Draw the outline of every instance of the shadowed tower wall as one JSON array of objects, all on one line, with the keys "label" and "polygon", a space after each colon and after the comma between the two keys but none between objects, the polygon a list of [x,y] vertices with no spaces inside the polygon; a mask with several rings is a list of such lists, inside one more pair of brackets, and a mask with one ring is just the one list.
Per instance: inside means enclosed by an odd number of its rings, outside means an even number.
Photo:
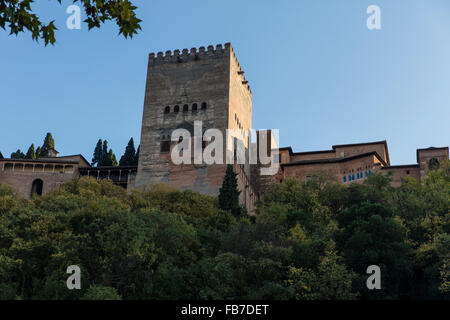
[{"label": "shadowed tower wall", "polygon": [[[225,165],[188,164],[178,165],[173,164],[170,157],[170,151],[174,144],[169,142],[172,131],[178,128],[188,129],[193,136],[193,121],[202,121],[203,132],[211,127],[221,130],[224,135],[227,128],[238,128],[247,129],[251,128],[251,92],[230,44],[213,47],[186,50],[154,54],[150,54],[149,59],[142,126],[140,151],[136,187],[143,187],[158,183],[163,183],[182,189],[190,189],[209,194],[217,194],[222,183],[226,168]],[[239,187],[244,195],[248,179],[242,171],[239,178]],[[236,170],[243,170],[243,166],[235,166]]]}]

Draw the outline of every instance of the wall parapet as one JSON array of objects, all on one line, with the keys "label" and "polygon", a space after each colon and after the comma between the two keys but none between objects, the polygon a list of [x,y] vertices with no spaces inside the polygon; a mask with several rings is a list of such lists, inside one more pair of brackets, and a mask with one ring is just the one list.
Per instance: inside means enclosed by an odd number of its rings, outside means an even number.
[{"label": "wall parapet", "polygon": [[244,73],[242,69],[231,45],[231,43],[226,43],[223,45],[218,43],[216,46],[210,45],[197,48],[193,47],[190,50],[186,48],[181,50],[177,49],[172,51],[168,50],[164,52],[160,51],[156,53],[153,52],[149,54],[149,65],[153,66],[176,63],[181,63],[206,59],[214,59],[232,56],[239,68],[238,74],[242,76],[242,84],[251,92],[250,86],[245,78]]}]

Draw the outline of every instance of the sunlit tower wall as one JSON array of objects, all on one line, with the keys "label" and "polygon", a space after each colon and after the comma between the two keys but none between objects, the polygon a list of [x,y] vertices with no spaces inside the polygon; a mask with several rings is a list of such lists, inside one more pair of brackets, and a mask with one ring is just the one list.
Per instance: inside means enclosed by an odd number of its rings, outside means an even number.
[{"label": "sunlit tower wall", "polygon": [[[203,132],[211,128],[219,129],[226,137],[226,128],[245,130],[251,129],[252,100],[250,88],[233,50],[231,44],[188,49],[162,52],[149,54],[149,59],[142,125],[139,163],[135,184],[137,188],[163,183],[176,188],[193,190],[212,195],[217,195],[222,183],[226,168],[225,164],[189,164],[175,165],[171,160],[171,151],[175,144],[170,138],[173,130],[180,128],[188,129],[193,137],[194,121],[202,121]],[[250,170],[245,171],[245,166],[235,165],[241,191],[241,203],[247,206],[251,195],[249,188]],[[248,139],[242,143],[248,148]]]}]

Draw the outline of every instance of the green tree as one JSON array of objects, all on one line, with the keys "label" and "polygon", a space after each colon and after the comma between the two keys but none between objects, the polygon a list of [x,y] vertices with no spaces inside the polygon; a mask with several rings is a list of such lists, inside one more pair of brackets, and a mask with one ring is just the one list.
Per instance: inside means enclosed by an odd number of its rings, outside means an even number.
[{"label": "green tree", "polygon": [[107,287],[99,285],[91,285],[88,289],[87,291],[82,298],[82,300],[121,300],[121,298],[116,289],[111,287]]},{"label": "green tree", "polygon": [[288,285],[294,289],[295,300],[354,300],[358,295],[352,291],[352,282],[357,275],[352,271],[347,270],[346,265],[341,262],[339,257],[333,252],[328,252],[325,256],[321,258],[316,268],[309,269],[290,267],[290,271],[289,280],[287,281]]},{"label": "green tree", "polygon": [[130,166],[137,165],[137,157],[133,138],[131,138],[128,143],[128,144],[125,149],[125,151],[121,158],[119,162],[120,166]]},{"label": "green tree", "polygon": [[107,140],[105,140],[103,141],[102,152],[102,157],[101,161],[100,166],[117,166],[118,164],[116,157],[111,148],[108,151],[108,144]]},{"label": "green tree", "polygon": [[140,145],[139,145],[136,152],[136,166],[138,164],[140,151]]},{"label": "green tree", "polygon": [[92,160],[91,165],[94,166],[94,165],[101,166],[102,164],[103,153],[103,149],[102,145],[103,143],[101,139],[99,139],[95,148],[94,151]]},{"label": "green tree", "polygon": [[[391,209],[383,204],[366,202],[361,205],[355,205],[342,211],[338,217],[340,229],[337,233],[337,241],[349,266],[358,274],[354,287],[360,292],[363,297],[369,298],[398,299],[403,293],[403,285],[409,282],[412,270],[412,266],[410,258],[410,247],[406,240],[406,230],[395,217]],[[367,274],[366,270],[369,265],[378,265],[381,269],[381,277],[384,288],[382,292],[371,292],[366,287]]]},{"label": "green tree", "polygon": [[112,160],[110,162],[112,166],[118,166],[118,162],[115,155],[112,150],[113,149],[110,149],[108,154],[108,158]]},{"label": "green tree", "polygon": [[[220,210],[218,198],[189,190],[175,190],[163,184],[144,190],[135,190],[131,193],[107,180],[98,181],[92,177],[77,178],[42,196],[32,199],[23,199],[11,188],[0,184],[0,299],[170,299],[349,299],[450,298],[450,196],[450,169],[444,161],[439,169],[427,172],[427,177],[420,182],[407,179],[400,188],[389,188],[389,181],[381,176],[367,179],[366,183],[347,187],[320,180],[303,183],[292,179],[270,187],[259,204],[257,217],[253,220],[246,216],[234,217],[230,210]],[[82,290],[67,290],[65,269],[74,263],[82,269]],[[366,268],[373,263],[381,267],[382,290],[368,290]]]},{"label": "green tree", "polygon": [[239,203],[239,199],[240,191],[238,190],[237,177],[236,179],[237,174],[233,171],[233,166],[229,164],[227,167],[222,186],[219,191],[219,207],[223,210],[227,210],[231,211],[234,216],[240,216],[242,211]]},{"label": "green tree", "polygon": [[[32,10],[31,6],[35,0],[26,0],[22,1],[12,0],[4,0],[0,2],[0,27],[12,34],[18,35],[19,33],[27,31],[31,32],[32,39],[37,41],[41,38],[44,42],[45,46],[55,43],[55,31],[57,28],[55,25],[55,19],[46,24],[40,20],[39,16]],[[89,30],[93,28],[98,28],[107,21],[115,21],[119,28],[119,34],[123,34],[125,38],[132,37],[141,29],[140,24],[141,20],[136,17],[135,10],[138,8],[132,4],[129,0],[72,0],[75,4],[79,3],[83,6],[85,14],[87,18],[83,21],[87,23]],[[60,4],[62,0],[57,0]]]},{"label": "green tree", "polygon": [[101,159],[102,159],[99,165],[100,166],[111,166],[112,164],[112,160],[113,159],[109,158],[108,141],[106,140],[103,141],[102,151],[102,155]]},{"label": "green tree", "polygon": [[32,144],[29,148],[26,154],[25,158],[28,159],[36,159],[36,154],[34,144]]},{"label": "green tree", "polygon": [[1,152],[0,153],[0,159],[4,159],[4,158]]},{"label": "green tree", "polygon": [[17,151],[11,154],[11,159],[23,159],[25,158],[25,154],[19,149]]},{"label": "green tree", "polygon": [[37,159],[38,158],[41,156],[41,147],[38,146],[35,153]]},{"label": "green tree", "polygon": [[50,149],[55,149],[55,143],[51,133],[47,133],[45,138],[44,141],[43,145],[40,150],[39,156],[42,157],[47,157]]}]

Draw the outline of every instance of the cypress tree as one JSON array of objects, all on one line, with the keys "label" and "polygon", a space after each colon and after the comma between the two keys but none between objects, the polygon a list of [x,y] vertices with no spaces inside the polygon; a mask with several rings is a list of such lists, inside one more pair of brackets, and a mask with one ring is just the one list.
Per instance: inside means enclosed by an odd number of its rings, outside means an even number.
[{"label": "cypress tree", "polygon": [[233,215],[237,217],[241,215],[242,210],[239,204],[239,199],[240,191],[238,190],[237,177],[236,179],[237,174],[233,171],[233,166],[229,164],[227,167],[226,173],[223,182],[222,186],[219,191],[219,207],[224,210],[228,210],[232,212]]},{"label": "cypress tree", "polygon": [[11,159],[23,159],[25,158],[25,154],[19,149],[17,151],[11,154]]},{"label": "cypress tree", "polygon": [[105,158],[103,160],[102,166],[117,166],[118,164],[116,157],[112,150],[113,149],[110,149],[107,154]]},{"label": "cypress tree", "polygon": [[137,161],[136,160],[136,152],[133,138],[131,138],[128,143],[128,144],[125,149],[125,152],[121,158],[119,164],[122,166],[126,166],[135,165]]},{"label": "cypress tree", "polygon": [[48,151],[55,148],[55,143],[51,133],[47,133],[45,139],[44,138],[44,143],[41,149],[40,154],[41,157],[47,157],[48,155]]},{"label": "cypress tree", "polygon": [[25,159],[36,159],[36,154],[34,144],[32,144],[29,148],[26,154]]},{"label": "cypress tree", "polygon": [[0,159],[4,159],[4,158],[1,152],[0,153]]},{"label": "cypress tree", "polygon": [[109,158],[111,158],[111,165],[114,166],[118,166],[118,162],[116,158],[116,156],[113,152],[112,149],[110,149],[109,154]]},{"label": "cypress tree", "polygon": [[102,160],[103,151],[102,147],[102,143],[103,143],[101,139],[99,139],[95,148],[93,156],[91,165],[93,166],[97,164],[97,166],[101,166]]},{"label": "cypress tree", "polygon": [[41,147],[39,147],[36,149],[35,156],[36,154],[36,158],[39,158],[41,153]]},{"label": "cypress tree", "polygon": [[108,157],[108,144],[107,140],[104,140],[103,142],[102,153],[101,160],[99,164],[99,166],[109,166],[111,165],[109,160]]},{"label": "cypress tree", "polygon": [[139,157],[140,149],[140,145],[139,145],[137,150],[135,160],[135,164],[133,165],[138,165]]}]

